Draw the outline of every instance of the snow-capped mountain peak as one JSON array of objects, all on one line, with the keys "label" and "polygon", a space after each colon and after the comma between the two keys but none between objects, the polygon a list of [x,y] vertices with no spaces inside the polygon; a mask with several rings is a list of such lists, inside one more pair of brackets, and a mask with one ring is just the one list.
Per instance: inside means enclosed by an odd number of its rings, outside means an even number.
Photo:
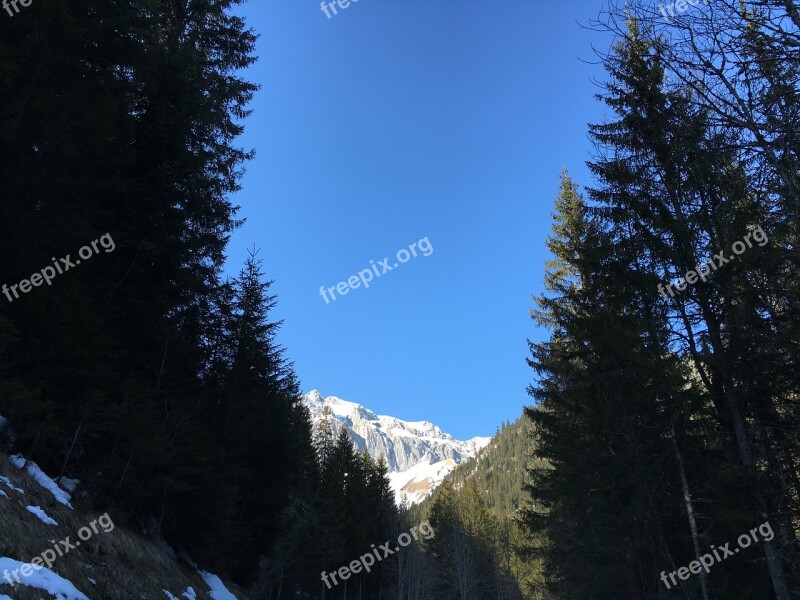
[{"label": "snow-capped mountain peak", "polygon": [[359,404],[333,396],[324,397],[315,389],[304,396],[303,402],[309,409],[315,431],[324,419],[325,406],[329,409],[334,418],[332,423],[335,435],[343,425],[348,429],[356,447],[361,451],[367,448],[372,456],[385,456],[391,473],[390,478],[398,504],[414,504],[424,499],[459,464],[464,460],[475,456],[478,451],[489,443],[490,437],[475,437],[465,441],[457,440],[437,426],[427,421],[406,421],[390,416],[379,415]]}]

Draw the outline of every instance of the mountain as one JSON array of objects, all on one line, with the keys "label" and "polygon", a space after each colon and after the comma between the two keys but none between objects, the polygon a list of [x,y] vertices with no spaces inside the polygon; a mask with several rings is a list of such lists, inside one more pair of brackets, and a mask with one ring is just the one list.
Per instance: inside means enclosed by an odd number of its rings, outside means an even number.
[{"label": "mountain", "polygon": [[491,437],[475,437],[465,441],[458,440],[428,421],[406,421],[390,416],[378,415],[361,405],[334,396],[324,397],[315,389],[304,396],[303,402],[310,412],[315,433],[323,421],[326,407],[330,410],[332,426],[336,435],[342,426],[348,429],[355,445],[361,451],[367,450],[374,456],[384,456],[389,466],[391,483],[398,505],[413,505],[428,497],[438,484],[461,463],[475,456],[479,450],[489,443]]}]

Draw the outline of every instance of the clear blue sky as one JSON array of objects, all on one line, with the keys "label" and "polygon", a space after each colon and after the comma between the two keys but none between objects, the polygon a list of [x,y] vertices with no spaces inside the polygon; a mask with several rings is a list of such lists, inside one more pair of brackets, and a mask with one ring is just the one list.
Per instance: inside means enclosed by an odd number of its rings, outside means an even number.
[{"label": "clear blue sky", "polygon": [[[364,404],[376,412],[410,420],[430,420],[459,438],[493,434],[500,422],[515,419],[529,399],[524,390],[535,374],[526,364],[526,339],[543,337],[529,317],[532,294],[541,292],[550,216],[561,169],[566,166],[580,183],[588,183],[585,161],[591,152],[585,125],[603,118],[593,79],[604,79],[591,46],[607,50],[609,38],[579,27],[598,15],[600,1],[541,2],[529,0],[359,0],[328,20],[316,0],[252,0],[239,9],[259,35],[258,60],[247,76],[260,85],[241,143],[257,151],[235,200],[248,222],[234,234],[229,250],[229,272],[237,272],[248,247],[257,246],[280,302],[273,316],[285,321],[278,338],[295,366],[305,392],[314,389]],[[326,305],[319,292],[389,256],[427,236],[433,250]]]}]

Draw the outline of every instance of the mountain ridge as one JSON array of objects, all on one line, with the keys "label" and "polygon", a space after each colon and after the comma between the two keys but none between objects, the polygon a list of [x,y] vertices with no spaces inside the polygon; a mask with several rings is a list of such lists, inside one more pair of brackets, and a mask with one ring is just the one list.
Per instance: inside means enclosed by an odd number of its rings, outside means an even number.
[{"label": "mountain ridge", "polygon": [[429,495],[448,474],[464,461],[475,456],[479,450],[489,444],[491,437],[476,436],[467,440],[458,440],[429,421],[407,421],[388,415],[380,415],[360,404],[334,396],[323,397],[319,390],[314,389],[303,395],[303,403],[309,411],[315,433],[325,418],[326,406],[330,411],[332,428],[337,435],[341,427],[346,427],[359,451],[367,450],[372,456],[385,456],[390,472],[390,480],[397,504],[401,506],[417,504]]}]

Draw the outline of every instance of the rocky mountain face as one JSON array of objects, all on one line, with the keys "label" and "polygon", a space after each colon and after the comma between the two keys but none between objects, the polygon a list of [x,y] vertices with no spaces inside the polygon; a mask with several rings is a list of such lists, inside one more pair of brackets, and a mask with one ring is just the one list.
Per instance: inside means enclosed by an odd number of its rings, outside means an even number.
[{"label": "rocky mountain face", "polygon": [[398,504],[415,504],[426,498],[441,481],[459,464],[476,455],[478,451],[489,443],[490,437],[475,437],[465,441],[457,440],[432,423],[425,421],[405,421],[390,416],[378,415],[361,405],[332,396],[324,397],[316,389],[304,396],[303,402],[309,409],[315,430],[323,420],[325,407],[330,408],[332,426],[337,435],[342,426],[348,429],[355,445],[361,451],[366,449],[374,456],[385,456],[391,472],[390,477]]}]

